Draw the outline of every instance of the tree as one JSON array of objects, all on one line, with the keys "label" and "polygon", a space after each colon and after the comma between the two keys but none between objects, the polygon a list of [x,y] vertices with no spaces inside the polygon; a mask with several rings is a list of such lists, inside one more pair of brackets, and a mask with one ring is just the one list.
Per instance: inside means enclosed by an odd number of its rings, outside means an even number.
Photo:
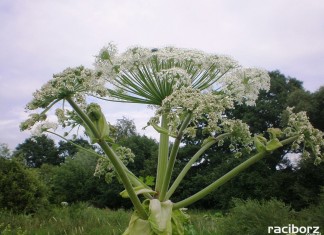
[{"label": "tree", "polygon": [[78,139],[73,140],[70,142],[63,141],[59,141],[58,145],[58,153],[60,157],[61,158],[65,159],[68,157],[72,157],[80,151],[80,148],[76,146],[80,146],[87,149],[91,149],[93,150],[96,148],[92,145],[90,145],[90,144],[87,140],[80,138],[76,138]]},{"label": "tree", "polygon": [[135,156],[133,163],[129,163],[129,169],[136,175],[144,177],[150,176],[154,176],[156,169],[156,164],[158,152],[158,143],[153,139],[145,136],[141,136],[137,134],[138,135],[132,135],[127,138],[122,139],[118,144],[131,149]]},{"label": "tree", "polygon": [[0,158],[9,158],[11,156],[11,152],[7,144],[3,143],[0,143]]},{"label": "tree", "polygon": [[133,136],[137,134],[136,129],[136,127],[134,121],[129,119],[125,117],[121,118],[123,119],[117,119],[117,123],[112,127],[115,129],[115,138],[117,142],[123,139]]},{"label": "tree", "polygon": [[44,135],[41,136],[33,137],[26,139],[23,143],[18,145],[14,154],[16,157],[20,155],[24,158],[27,166],[30,167],[37,168],[41,166],[42,164],[46,163],[54,165],[58,165],[64,161],[64,158],[60,157],[57,149],[53,140]]},{"label": "tree", "polygon": [[36,211],[41,208],[47,205],[47,189],[43,183],[39,179],[37,173],[29,169],[25,169],[22,165],[14,160],[10,160],[2,158],[0,158],[0,208],[11,210],[14,212],[19,213],[23,212],[27,213],[31,213]]},{"label": "tree", "polygon": [[324,89],[324,85],[317,90],[317,91],[312,94],[312,104],[314,107],[309,113],[310,118],[315,127],[323,131],[324,131]]},{"label": "tree", "polygon": [[[98,157],[97,157],[86,152],[80,151],[72,158],[67,158],[65,162],[58,166],[51,169],[51,174],[47,176],[47,181],[50,181],[52,192],[51,202],[58,203],[65,201],[71,203],[82,201],[87,202],[99,207],[104,207],[115,208],[122,207],[121,198],[118,194],[122,191],[122,186],[116,183],[115,185],[107,185],[103,178],[99,178],[94,176],[95,169],[97,164]],[[48,171],[48,166],[44,165],[41,170],[44,171]]]}]

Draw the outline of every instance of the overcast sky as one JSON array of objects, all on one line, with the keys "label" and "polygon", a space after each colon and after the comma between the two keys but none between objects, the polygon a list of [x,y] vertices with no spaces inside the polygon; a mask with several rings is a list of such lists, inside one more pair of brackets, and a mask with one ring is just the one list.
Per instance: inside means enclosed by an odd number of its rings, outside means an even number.
[{"label": "overcast sky", "polygon": [[[306,89],[312,92],[324,85],[324,4],[323,0],[203,0],[90,0],[0,0],[0,143],[7,143],[12,149],[29,137],[29,133],[20,133],[18,124],[27,117],[24,107],[31,98],[34,91],[51,78],[52,74],[60,72],[65,68],[81,65],[92,68],[94,57],[102,47],[111,41],[116,43],[121,52],[131,46],[138,45],[149,47],[173,46],[198,49],[211,53],[230,55],[244,66],[265,68],[270,71],[278,69],[284,74],[302,81]],[[134,119],[139,129],[148,121],[150,112],[145,107],[124,105],[109,104],[107,110],[108,118],[112,123],[123,116]],[[150,135],[152,131],[148,130],[144,133]]]}]

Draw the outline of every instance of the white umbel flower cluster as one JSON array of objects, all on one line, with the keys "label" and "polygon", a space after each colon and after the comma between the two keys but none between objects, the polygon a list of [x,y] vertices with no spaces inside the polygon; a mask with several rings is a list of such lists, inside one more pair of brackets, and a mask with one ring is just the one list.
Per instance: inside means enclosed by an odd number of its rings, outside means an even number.
[{"label": "white umbel flower cluster", "polygon": [[54,122],[50,122],[46,121],[44,122],[43,122],[34,127],[34,129],[32,131],[32,136],[40,136],[45,132],[51,129],[54,131],[57,129],[58,125],[58,124]]},{"label": "white umbel flower cluster", "polygon": [[232,97],[241,105],[244,101],[248,105],[255,105],[255,101],[257,100],[260,90],[268,91],[270,88],[270,81],[268,73],[266,71],[259,69],[241,68],[231,73],[228,73],[220,79],[219,83],[221,84],[221,90],[227,94]]},{"label": "white umbel flower cluster", "polygon": [[[184,87],[191,87],[203,91],[207,89],[212,89],[213,84],[219,88],[222,84],[217,84],[225,74],[232,74],[231,81],[234,82],[233,77],[240,71],[240,67],[237,62],[228,56],[209,54],[200,51],[169,47],[158,49],[151,49],[138,47],[132,48],[121,54],[117,54],[117,50],[111,45],[102,49],[97,57],[95,65],[98,72],[102,72],[104,77],[109,81],[113,88],[109,90],[110,96],[120,101],[143,103],[160,106],[163,100],[174,92]],[[244,93],[246,100],[254,100],[248,96],[250,95],[247,88]],[[265,80],[270,78],[262,76]],[[236,79],[242,79],[239,75]],[[261,86],[266,83],[260,83]],[[252,76],[254,74],[248,73]]]},{"label": "white umbel flower cluster", "polygon": [[32,110],[39,108],[46,108],[52,103],[70,96],[77,96],[77,100],[81,102],[84,100],[83,95],[86,94],[93,94],[101,96],[105,96],[107,91],[104,86],[104,80],[100,78],[100,73],[95,72],[89,69],[86,69],[82,66],[74,68],[66,68],[63,72],[53,75],[53,79],[43,85],[41,89],[34,92],[33,96],[33,100],[27,104],[27,109]]},{"label": "white umbel flower cluster", "polygon": [[[130,48],[118,56],[116,46],[112,44],[108,44],[108,46],[101,49],[95,63],[97,69],[104,72],[108,79],[114,80],[114,76],[123,71],[131,71],[142,65],[146,65],[151,63],[155,60],[161,69],[173,67],[184,68],[188,70],[207,70],[211,67],[215,67],[222,73],[224,73],[230,69],[235,68],[238,66],[237,62],[227,56],[207,54],[201,51],[171,47],[167,47],[159,49],[153,49],[138,47]],[[161,70],[157,67],[155,67],[157,73]]]},{"label": "white umbel flower cluster", "polygon": [[298,136],[298,139],[293,143],[292,148],[295,151],[301,151],[303,152],[302,156],[307,158],[311,156],[311,155],[315,156],[315,164],[321,163],[324,159],[324,153],[323,155],[324,147],[324,138],[323,140],[324,133],[319,130],[314,128],[307,117],[306,112],[302,112],[294,113],[293,108],[289,108],[286,110],[289,116],[287,127],[283,131],[286,137]]},{"label": "white umbel flower cluster", "polygon": [[[110,44],[102,49],[97,57],[95,65],[97,70],[103,73],[104,77],[116,88],[111,90],[112,97],[127,102],[133,102],[132,97],[140,97],[139,102],[147,101],[148,104],[161,105],[163,99],[170,95],[174,91],[181,88],[190,86],[202,91],[209,88],[213,85],[235,99],[239,103],[245,102],[249,105],[254,105],[260,90],[268,90],[270,85],[270,78],[266,71],[259,69],[243,68],[234,60],[228,56],[209,54],[196,50],[191,50],[171,47],[167,47],[159,49],[153,49],[137,47],[131,48],[121,54],[117,54],[117,50],[114,45]],[[158,95],[158,101],[151,99]]]},{"label": "white umbel flower cluster", "polygon": [[[213,94],[213,92],[208,92],[204,93],[197,89],[190,87],[184,87],[180,89],[175,91],[171,95],[164,99],[161,107],[157,109],[155,117],[150,121],[158,123],[160,116],[164,113],[168,113],[169,132],[176,134],[179,126],[183,120],[184,114],[191,113],[191,122],[196,123],[203,120],[206,120],[208,124],[205,131],[212,132],[216,132],[221,131],[218,125],[218,121],[222,119],[222,115],[225,110],[233,106],[233,102],[225,97],[221,95]],[[195,136],[195,128],[190,127],[185,130],[185,133],[191,136]]]}]

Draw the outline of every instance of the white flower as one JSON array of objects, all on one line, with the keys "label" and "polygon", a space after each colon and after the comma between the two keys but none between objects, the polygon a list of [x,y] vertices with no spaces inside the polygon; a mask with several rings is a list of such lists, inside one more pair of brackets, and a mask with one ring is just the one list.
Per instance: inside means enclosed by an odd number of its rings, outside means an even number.
[{"label": "white flower", "polygon": [[34,97],[32,101],[27,104],[27,109],[32,110],[39,108],[46,108],[54,102],[65,98],[70,96],[77,95],[77,100],[82,103],[84,100],[84,94],[92,94],[100,96],[105,96],[107,92],[104,86],[105,81],[101,78],[100,73],[95,72],[89,69],[86,69],[82,66],[74,68],[67,68],[61,73],[53,75],[53,79],[46,83],[41,89],[36,91],[33,95]]},{"label": "white flower", "polygon": [[305,112],[293,113],[293,108],[288,107],[286,110],[289,116],[288,121],[287,128],[284,129],[284,134],[288,137],[298,136],[297,140],[293,143],[292,147],[294,151],[302,150],[304,152],[303,157],[309,157],[311,152],[315,157],[315,163],[318,164],[324,159],[323,150],[324,152],[324,133],[319,130],[314,128],[310,122]]},{"label": "white flower", "polygon": [[62,203],[61,201],[61,206],[66,207],[70,204],[69,203],[64,201]]},{"label": "white flower", "polygon": [[127,102],[131,102],[144,103],[154,105],[161,105],[163,100],[177,90],[183,87],[192,87],[201,91],[205,90],[209,88],[226,73],[238,67],[237,62],[227,56],[213,55],[199,51],[170,47],[152,50],[147,48],[134,47],[119,55],[106,48],[100,51],[95,64],[96,70],[103,73],[105,77],[113,86],[109,93],[111,97]]},{"label": "white flower", "polygon": [[41,123],[35,127],[34,128],[32,131],[32,135],[35,136],[41,136],[43,133],[44,132],[50,129],[56,130],[58,126],[58,124],[53,122],[43,122]]},{"label": "white flower", "polygon": [[245,68],[239,68],[233,72],[228,73],[220,79],[221,90],[232,97],[240,104],[244,102],[248,105],[255,105],[255,102],[258,97],[260,90],[268,91],[270,87],[270,78],[267,72],[263,70],[259,69]]}]

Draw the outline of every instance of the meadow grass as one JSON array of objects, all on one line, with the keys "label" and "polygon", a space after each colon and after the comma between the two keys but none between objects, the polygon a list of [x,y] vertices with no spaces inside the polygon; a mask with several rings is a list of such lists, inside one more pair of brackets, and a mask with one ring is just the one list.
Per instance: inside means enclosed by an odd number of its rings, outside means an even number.
[{"label": "meadow grass", "polygon": [[[6,211],[0,211],[0,234],[3,235],[54,235],[58,234],[77,235],[81,234],[94,235],[118,235],[123,233],[127,226],[131,215],[131,211],[119,210],[100,209],[89,206],[86,204],[81,203],[65,207],[58,207],[48,210],[44,210],[32,215],[16,214]],[[217,234],[216,229],[214,216],[209,213],[201,211],[193,211],[189,213],[192,219],[192,225],[197,234]]]},{"label": "meadow grass", "polygon": [[[267,229],[269,225],[287,226],[289,224],[294,224],[297,226],[319,226],[323,235],[324,233],[324,203],[312,206],[299,212],[294,211],[288,205],[276,200],[263,201],[249,200],[245,201],[239,200],[235,200],[235,206],[224,215],[217,211],[189,210],[188,213],[191,219],[190,235],[221,235],[244,234],[256,235],[267,234]],[[16,214],[4,210],[0,210],[0,235],[77,235],[81,234],[92,235],[117,235],[122,234],[128,225],[132,211],[120,210],[99,209],[90,206],[84,203],[79,203],[63,207],[54,207],[50,209],[39,211],[34,214]]]},{"label": "meadow grass", "polygon": [[[78,204],[62,208],[57,207],[47,211],[44,210],[33,215],[25,215],[21,214],[19,215],[4,211],[0,212],[0,230],[4,231],[0,235],[6,234],[45,235],[64,234],[73,235],[84,234],[95,235],[99,235],[103,234],[112,235],[122,234],[128,224],[130,217],[130,212],[122,210],[116,210],[116,211],[105,209],[101,209],[90,207],[85,204]],[[10,228],[8,230],[8,224],[10,224]]]}]

